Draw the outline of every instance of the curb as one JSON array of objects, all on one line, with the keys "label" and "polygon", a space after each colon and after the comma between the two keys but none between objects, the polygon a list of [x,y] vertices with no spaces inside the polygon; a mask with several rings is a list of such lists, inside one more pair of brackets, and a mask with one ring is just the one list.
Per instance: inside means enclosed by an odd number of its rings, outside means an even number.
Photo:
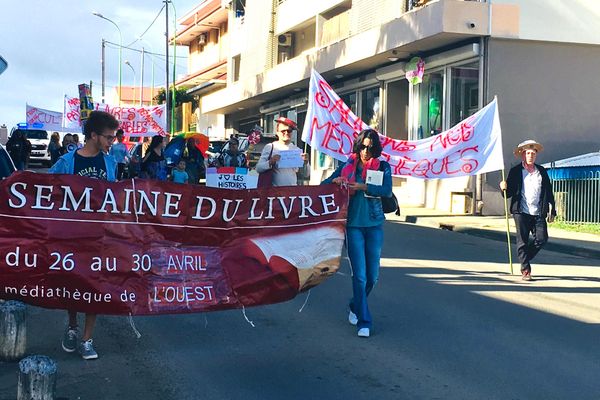
[{"label": "curb", "polygon": [[[412,216],[407,216],[403,219],[398,219],[404,222],[422,226],[447,230],[455,232],[502,242],[506,242],[506,233],[490,229],[482,229],[470,226],[460,226],[449,222],[427,221],[420,221],[418,217]],[[570,255],[596,259],[600,260],[600,250],[597,250],[569,244],[559,243],[560,239],[554,239],[551,236],[543,249]],[[510,232],[511,245],[516,245],[516,236],[514,232]]]}]

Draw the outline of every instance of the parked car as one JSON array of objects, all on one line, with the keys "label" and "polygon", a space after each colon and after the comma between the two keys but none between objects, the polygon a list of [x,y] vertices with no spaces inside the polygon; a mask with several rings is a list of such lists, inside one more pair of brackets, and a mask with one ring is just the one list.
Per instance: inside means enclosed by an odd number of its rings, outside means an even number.
[{"label": "parked car", "polygon": [[250,168],[255,168],[256,165],[260,158],[262,151],[267,144],[272,143],[279,139],[275,136],[268,136],[262,135],[260,142],[255,145],[251,146],[250,150],[247,150],[247,156]]},{"label": "parked car", "polygon": [[[277,136],[267,136],[263,135],[260,142],[255,145],[251,145],[248,140],[247,136],[238,136],[239,142],[239,151],[245,153],[248,160],[249,168],[255,168],[256,164],[259,160],[263,149],[268,143],[271,143],[277,140]],[[209,158],[209,165],[214,165],[221,153],[227,151],[229,148],[229,144],[227,141],[219,153],[215,154],[212,158]]]},{"label": "parked car", "polygon": [[142,152],[142,148],[143,142],[138,142],[128,150],[129,162],[125,167],[124,173],[124,177],[131,178],[139,177],[141,170]]},{"label": "parked car", "polygon": [[223,148],[227,143],[227,141],[225,140],[211,140],[209,146],[208,151],[207,149],[206,153],[208,160],[208,165],[211,166],[215,165],[216,161],[218,157],[221,153]]},{"label": "parked car", "polygon": [[11,158],[3,145],[0,144],[0,179],[4,179],[13,173],[16,169],[14,164]]}]

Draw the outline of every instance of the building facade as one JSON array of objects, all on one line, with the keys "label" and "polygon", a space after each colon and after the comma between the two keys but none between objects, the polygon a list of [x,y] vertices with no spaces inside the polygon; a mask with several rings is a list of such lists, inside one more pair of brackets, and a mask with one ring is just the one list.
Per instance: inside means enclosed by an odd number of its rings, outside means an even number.
[{"label": "building facade", "polygon": [[[229,53],[229,10],[221,0],[204,0],[177,21],[181,27],[174,38],[177,44],[188,47],[188,73],[183,77],[175,82],[175,87],[186,89],[186,93],[193,96],[199,100],[204,96],[225,87],[227,83],[227,68]],[[219,112],[209,112],[204,110],[200,102],[198,107],[194,110],[188,110],[187,106],[183,105],[183,130],[187,131],[189,126],[195,130],[206,134],[213,139],[222,139],[226,136],[225,131],[224,114]]]},{"label": "building facade", "polygon": [[[588,151],[591,144],[598,147],[595,131],[597,124],[593,110],[600,83],[594,76],[600,50],[600,31],[594,28],[600,21],[600,4],[593,0],[497,0],[489,1],[449,0],[221,0],[220,7],[227,10],[229,20],[225,83],[220,88],[199,98],[201,115],[222,116],[223,129],[228,132],[248,132],[258,125],[267,133],[273,132],[273,120],[282,115],[297,120],[301,128],[306,114],[308,81],[312,67],[320,73],[361,119],[388,136],[400,139],[421,139],[448,129],[498,96],[506,168],[515,163],[511,149],[527,137],[542,142],[547,149],[539,158],[548,161]],[[395,178],[395,190],[402,203],[456,212],[503,213],[503,204],[497,189],[501,173],[491,173],[484,176],[423,181],[411,178]],[[405,78],[407,61],[417,55],[426,62],[423,83],[413,86]],[[332,169],[333,161],[312,152],[312,182],[316,183]],[[298,136],[297,145],[303,146]]]}]

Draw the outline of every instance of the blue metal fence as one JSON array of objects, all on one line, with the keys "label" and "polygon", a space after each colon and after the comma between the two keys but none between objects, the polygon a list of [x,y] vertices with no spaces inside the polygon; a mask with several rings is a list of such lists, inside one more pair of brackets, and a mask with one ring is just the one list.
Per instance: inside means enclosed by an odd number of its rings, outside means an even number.
[{"label": "blue metal fence", "polygon": [[600,223],[600,171],[589,171],[577,173],[577,178],[572,177],[561,177],[556,174],[550,174],[555,195],[558,219],[568,223]]}]

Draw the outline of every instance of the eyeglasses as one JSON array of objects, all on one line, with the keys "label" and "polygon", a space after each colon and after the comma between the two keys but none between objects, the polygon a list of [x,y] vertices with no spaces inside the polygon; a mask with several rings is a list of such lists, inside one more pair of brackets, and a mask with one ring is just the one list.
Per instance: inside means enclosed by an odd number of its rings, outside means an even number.
[{"label": "eyeglasses", "polygon": [[105,137],[109,142],[113,142],[116,138],[116,136],[112,135],[97,135],[100,136]]},{"label": "eyeglasses", "polygon": [[292,132],[292,130],[290,129],[285,129],[278,131],[281,133],[288,133],[288,134]]}]

